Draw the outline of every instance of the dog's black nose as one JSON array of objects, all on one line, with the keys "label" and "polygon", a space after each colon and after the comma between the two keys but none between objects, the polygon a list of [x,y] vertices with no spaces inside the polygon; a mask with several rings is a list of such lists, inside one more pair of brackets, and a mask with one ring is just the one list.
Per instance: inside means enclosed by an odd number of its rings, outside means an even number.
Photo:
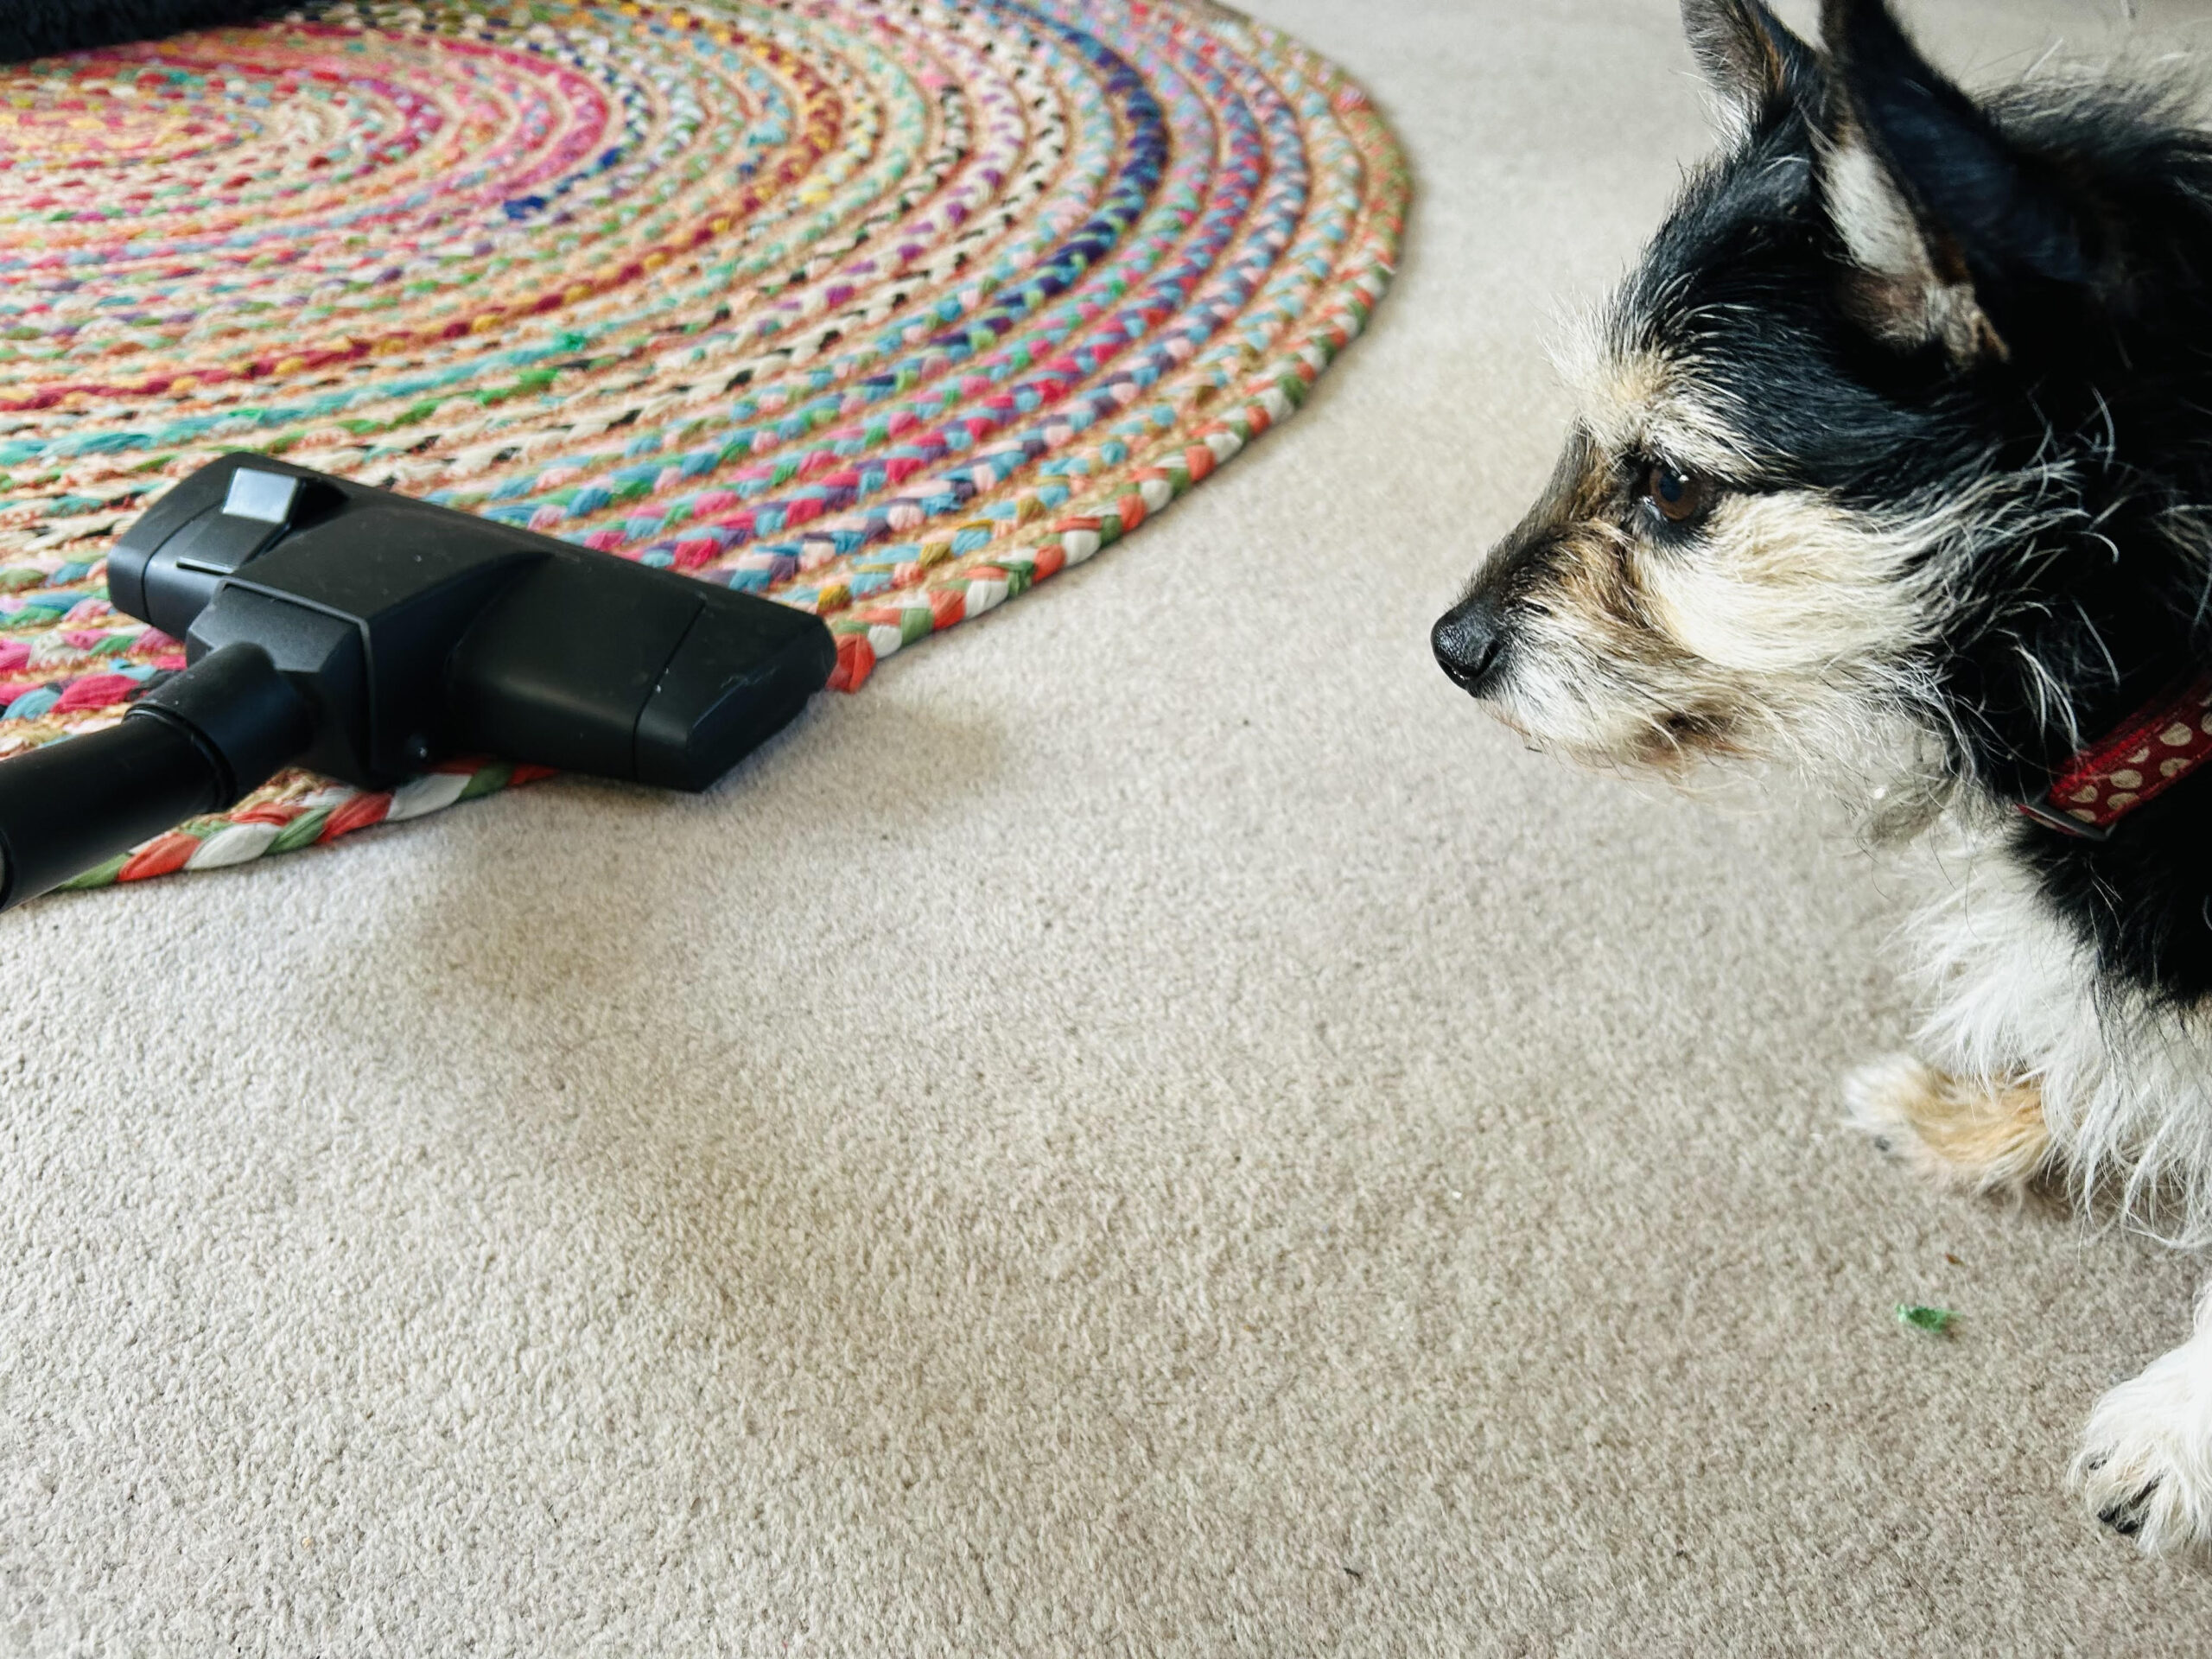
[{"label": "dog's black nose", "polygon": [[1497,607],[1486,594],[1478,594],[1469,597],[1438,620],[1432,631],[1432,645],[1440,665],[1453,681],[1470,692],[1479,692],[1483,681],[1497,662],[1504,632]]}]

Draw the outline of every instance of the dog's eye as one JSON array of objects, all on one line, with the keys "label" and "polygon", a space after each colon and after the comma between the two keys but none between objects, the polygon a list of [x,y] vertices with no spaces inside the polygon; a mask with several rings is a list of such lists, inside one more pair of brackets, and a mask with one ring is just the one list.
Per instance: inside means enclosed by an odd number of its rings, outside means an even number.
[{"label": "dog's eye", "polygon": [[1707,505],[1711,493],[1707,480],[1695,474],[1685,472],[1664,461],[1652,463],[1645,480],[1645,496],[1662,518],[1674,524],[1684,524],[1698,515]]}]

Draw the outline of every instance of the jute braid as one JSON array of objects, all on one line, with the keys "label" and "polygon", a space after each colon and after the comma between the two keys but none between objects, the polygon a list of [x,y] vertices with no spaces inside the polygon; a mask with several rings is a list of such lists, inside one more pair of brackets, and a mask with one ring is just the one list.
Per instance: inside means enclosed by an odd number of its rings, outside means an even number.
[{"label": "jute braid", "polygon": [[[178,478],[225,449],[255,448],[813,610],[838,637],[837,687],[857,690],[887,656],[1003,602],[1135,531],[1288,415],[1366,321],[1392,276],[1409,189],[1402,155],[1357,86],[1298,43],[1216,6],[1123,0],[711,0],[699,4],[410,4],[351,0],[270,23],[25,67],[0,81],[0,755],[105,726],[183,660],[178,645],[112,612],[103,588],[105,543]],[[425,813],[543,773],[473,760],[376,794],[290,772],[227,814],[191,823],[81,879],[82,887],[238,863]]]}]

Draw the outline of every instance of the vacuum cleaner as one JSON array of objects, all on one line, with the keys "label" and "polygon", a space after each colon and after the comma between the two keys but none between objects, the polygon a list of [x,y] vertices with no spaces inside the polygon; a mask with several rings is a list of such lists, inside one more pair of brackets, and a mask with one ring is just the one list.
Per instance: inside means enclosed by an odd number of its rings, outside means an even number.
[{"label": "vacuum cleaner", "polygon": [[187,667],[144,692],[118,724],[0,761],[0,910],[16,906],[197,815],[226,810],[286,766],[300,766],[367,790],[388,789],[452,754],[474,753],[677,790],[702,791],[797,715],[836,666],[833,636],[818,619],[779,604],[256,454],[230,454],[181,480],[118,539],[108,557],[109,594],[117,608],[184,642]]}]

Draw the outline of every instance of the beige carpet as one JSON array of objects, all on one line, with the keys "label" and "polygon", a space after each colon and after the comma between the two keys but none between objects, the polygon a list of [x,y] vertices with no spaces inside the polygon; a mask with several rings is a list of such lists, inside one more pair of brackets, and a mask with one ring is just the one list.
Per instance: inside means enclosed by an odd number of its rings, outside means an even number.
[{"label": "beige carpet", "polygon": [[[1542,480],[1564,413],[1540,351],[1548,308],[1616,273],[1706,134],[1668,0],[1269,0],[1262,8],[1363,75],[1412,146],[1424,190],[1403,284],[1311,410],[1135,542],[817,709],[731,786],[696,802],[563,781],[245,871],[45,902],[0,921],[0,1645],[41,1654],[2188,1654],[2212,1630],[2212,1567],[2145,1561],[2075,1517],[2060,1475],[2093,1395],[2181,1336],[2196,1264],[2067,1224],[1925,1195],[1834,1127],[1840,1071],[1906,1031],[1883,944],[1904,886],[1806,809],[1724,815],[1527,756],[1433,671],[1425,628],[1475,554]],[[1929,0],[1915,10],[1953,63],[2021,68],[2063,30],[2073,53],[2212,45],[2202,6],[2027,0]],[[1948,1340],[1902,1330],[1891,1306],[1923,1298],[1959,1310]],[[1244,579],[1234,608],[1179,605],[1228,562]]]}]

